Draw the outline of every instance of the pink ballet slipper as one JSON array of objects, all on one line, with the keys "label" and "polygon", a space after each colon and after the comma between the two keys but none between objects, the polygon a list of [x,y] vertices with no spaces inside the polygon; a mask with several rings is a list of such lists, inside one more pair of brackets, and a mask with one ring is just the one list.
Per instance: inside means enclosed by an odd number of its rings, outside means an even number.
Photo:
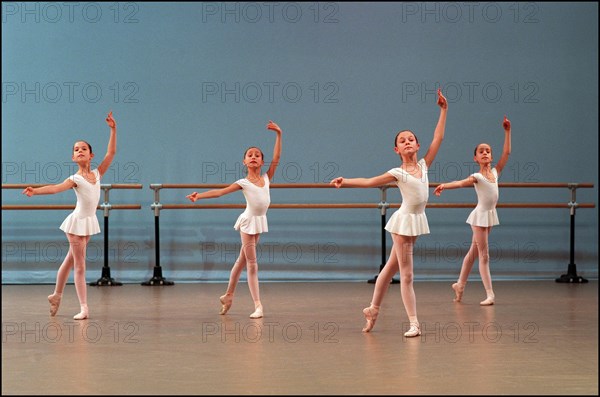
[{"label": "pink ballet slipper", "polygon": [[404,334],[405,337],[415,337],[421,335],[420,324],[411,322],[409,330],[406,332]]},{"label": "pink ballet slipper", "polygon": [[480,302],[481,307],[482,306],[485,306],[494,305],[495,301],[495,296],[491,295],[492,296],[487,296],[487,298],[483,301]]},{"label": "pink ballet slipper", "polygon": [[61,294],[53,294],[48,296],[48,300],[50,304],[50,313],[51,317],[56,315],[60,305],[62,296]]},{"label": "pink ballet slipper", "polygon": [[455,283],[453,285],[452,283],[452,288],[455,292],[455,297],[453,301],[455,302],[459,302],[462,300],[463,292],[464,294],[465,284]]},{"label": "pink ballet slipper", "polygon": [[89,318],[89,311],[87,305],[83,305],[82,304],[80,313],[74,315],[73,319],[78,320],[83,320]]},{"label": "pink ballet slipper", "polygon": [[219,314],[224,315],[228,312],[232,305],[233,297],[233,296],[229,294],[225,294],[219,298],[222,305],[221,309]]},{"label": "pink ballet slipper", "polygon": [[363,308],[363,313],[365,317],[366,321],[366,323],[363,329],[361,330],[364,332],[370,332],[373,328],[377,319],[379,311],[379,307],[371,306],[364,309]]},{"label": "pink ballet slipper", "polygon": [[255,310],[249,317],[255,319],[262,318],[263,316],[263,309],[262,305],[258,305]]}]

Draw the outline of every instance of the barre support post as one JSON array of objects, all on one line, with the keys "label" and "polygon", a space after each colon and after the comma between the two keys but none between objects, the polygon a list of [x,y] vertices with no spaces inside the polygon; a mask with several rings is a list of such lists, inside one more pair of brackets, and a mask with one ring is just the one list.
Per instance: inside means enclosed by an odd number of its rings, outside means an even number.
[{"label": "barre support post", "polygon": [[140,284],[144,286],[151,286],[174,285],[174,282],[165,279],[162,274],[162,269],[160,265],[160,250],[159,227],[159,217],[161,206],[159,198],[159,192],[162,187],[162,184],[151,184],[150,188],[154,190],[154,202],[151,206],[154,212],[155,218],[155,265],[153,271],[153,277],[147,281]]},{"label": "barre support post", "polygon": [[568,204],[570,207],[570,261],[568,265],[567,273],[562,275],[554,281],[561,283],[587,283],[588,280],[578,275],[577,274],[576,266],[574,258],[575,232],[575,217],[576,209],[578,205],[576,201],[576,191],[578,184],[574,183],[570,183],[569,188],[571,191],[571,200]]}]

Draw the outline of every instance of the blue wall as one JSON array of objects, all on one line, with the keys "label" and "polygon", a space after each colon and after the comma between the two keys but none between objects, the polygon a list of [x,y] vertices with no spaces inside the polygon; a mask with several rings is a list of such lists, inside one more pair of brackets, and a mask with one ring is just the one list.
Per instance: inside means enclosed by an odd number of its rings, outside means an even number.
[{"label": "blue wall", "polygon": [[[284,129],[282,157],[275,183],[321,183],[337,176],[376,176],[400,164],[392,147],[396,131],[407,128],[417,132],[424,156],[438,118],[435,91],[440,86],[450,102],[445,139],[430,172],[431,183],[463,178],[473,172],[472,150],[480,141],[492,144],[498,160],[503,144],[502,116],[507,115],[513,123],[512,154],[500,182],[591,182],[595,188],[578,190],[577,202],[598,202],[598,5],[594,3],[78,3],[2,2],[2,184],[59,183],[76,170],[69,150],[76,139],[87,139],[101,160],[109,137],[104,117],[111,109],[118,124],[118,154],[102,183],[140,183],[144,189],[112,191],[111,202],[141,204],[142,210],[111,211],[109,257],[113,276],[119,281],[136,283],[150,279],[155,262],[152,183],[231,183],[243,175],[240,159],[249,145],[259,145],[270,159],[275,135],[264,127],[270,118]],[[380,266],[380,217],[378,209],[310,210],[269,210],[270,232],[262,236],[259,260],[262,280],[364,280],[372,277]],[[241,210],[166,210],[161,212],[161,264],[165,277],[176,282],[225,281],[241,243],[232,226]],[[569,259],[569,214],[567,209],[498,209],[501,223],[490,235],[493,278],[553,278],[565,273]],[[2,283],[51,283],[69,245],[58,227],[68,211],[2,211]],[[417,279],[455,279],[472,234],[465,221],[470,209],[428,209],[431,234],[418,239],[414,273]],[[585,277],[598,277],[598,213],[596,208],[577,210],[576,261],[578,272]],[[272,203],[339,202],[380,202],[378,189],[272,190]],[[500,202],[569,202],[570,194],[567,189],[501,189]],[[72,192],[26,199],[19,191],[2,190],[2,204],[73,204],[76,198]],[[103,238],[94,236],[88,250],[88,281],[98,278],[103,261]],[[448,191],[441,197],[430,196],[430,202],[475,202],[474,189]],[[163,190],[160,202],[185,204],[191,189]],[[244,202],[240,191],[207,204]],[[388,202],[400,202],[399,191],[388,191]]]}]

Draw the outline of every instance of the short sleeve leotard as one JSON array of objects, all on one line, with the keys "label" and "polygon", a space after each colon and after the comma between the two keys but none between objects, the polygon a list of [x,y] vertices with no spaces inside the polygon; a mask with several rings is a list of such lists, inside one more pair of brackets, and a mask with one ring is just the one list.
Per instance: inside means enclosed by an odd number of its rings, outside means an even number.
[{"label": "short sleeve leotard", "polygon": [[78,174],[71,175],[69,178],[77,185],[73,188],[77,197],[77,202],[76,207],[72,213],[68,215],[59,228],[66,233],[82,236],[87,236],[100,233],[99,223],[96,215],[97,207],[99,202],[101,186],[100,181],[100,175],[98,170],[94,169],[92,172],[96,180],[95,184],[90,183],[82,176]]},{"label": "short sleeve leotard", "polygon": [[471,175],[478,181],[474,185],[477,194],[478,200],[477,206],[475,208],[470,214],[465,222],[473,226],[488,227],[498,225],[499,221],[497,214],[496,207],[499,195],[498,184],[498,174],[496,168],[492,168],[492,173],[494,177],[494,182],[491,182],[480,173],[475,173]]},{"label": "short sleeve leotard", "polygon": [[396,183],[400,190],[402,198],[402,202],[400,207],[390,218],[385,227],[388,232],[408,236],[418,236],[424,234],[429,234],[429,229],[425,209],[428,199],[429,191],[429,187],[426,161],[422,159],[417,163],[421,170],[422,175],[420,179],[415,177],[400,167],[387,171],[397,179]]},{"label": "short sleeve leotard", "polygon": [[263,174],[264,186],[260,187],[251,182],[246,177],[235,182],[241,186],[246,200],[247,205],[245,210],[238,218],[234,226],[234,230],[239,230],[247,234],[258,234],[268,232],[268,226],[266,214],[270,204],[270,194],[269,189],[270,183],[268,175]]}]

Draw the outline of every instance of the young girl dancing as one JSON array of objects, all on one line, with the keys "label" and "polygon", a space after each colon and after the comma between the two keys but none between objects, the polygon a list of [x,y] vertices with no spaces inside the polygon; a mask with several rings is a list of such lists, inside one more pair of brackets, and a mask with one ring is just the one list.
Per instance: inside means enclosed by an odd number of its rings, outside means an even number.
[{"label": "young girl dancing", "polygon": [[433,140],[426,154],[422,159],[418,160],[417,154],[420,147],[416,135],[410,130],[400,131],[394,139],[394,150],[400,157],[401,165],[381,175],[369,178],[359,178],[347,179],[339,176],[330,182],[338,188],[343,187],[377,187],[395,181],[400,190],[402,197],[402,202],[400,207],[390,218],[385,227],[391,234],[393,241],[392,251],[386,264],[377,277],[371,305],[363,310],[366,322],[363,332],[371,331],[378,316],[383,298],[394,275],[400,270],[401,282],[401,295],[410,323],[410,329],[403,334],[407,337],[414,337],[421,334],[420,325],[417,315],[415,293],[413,287],[413,248],[418,236],[429,233],[429,229],[425,211],[429,193],[429,186],[427,172],[430,165],[434,160],[444,136],[447,111],[447,102],[439,89],[437,103],[441,108],[438,122],[434,132]]},{"label": "young girl dancing", "polygon": [[269,121],[266,128],[276,132],[276,137],[272,161],[266,174],[261,175],[261,168],[264,164],[264,157],[262,151],[256,147],[249,147],[244,154],[243,163],[247,168],[248,172],[247,177],[239,180],[225,188],[211,190],[201,193],[194,192],[186,197],[193,202],[200,199],[216,198],[242,189],[247,203],[246,209],[238,218],[233,228],[240,231],[242,245],[240,253],[231,271],[228,285],[225,295],[220,297],[221,307],[220,314],[224,315],[228,312],[232,305],[235,290],[243,269],[247,268],[247,277],[249,289],[256,308],[249,318],[263,318],[263,307],[260,299],[256,248],[261,233],[268,232],[268,227],[266,215],[270,202],[269,186],[280,160],[281,146],[281,129],[275,122]]},{"label": "young girl dancing", "polygon": [[86,269],[86,249],[91,235],[101,233],[96,213],[99,200],[101,187],[100,180],[110,166],[116,152],[116,123],[111,111],[105,120],[110,128],[110,136],[106,155],[97,169],[91,170],[91,161],[94,156],[91,145],[85,141],[76,141],[73,148],[72,160],[77,163],[79,170],[60,184],[43,186],[38,188],[28,187],[21,192],[29,197],[35,195],[54,194],[73,188],[77,197],[76,209],[61,224],[60,229],[65,232],[69,243],[69,250],[58,271],[56,281],[54,293],[47,298],[50,304],[50,315],[55,316],[60,305],[64,289],[71,271],[74,267],[74,281],[80,305],[80,312],[73,317],[76,320],[82,320],[89,317],[89,311],[87,303],[87,291],[85,275]]},{"label": "young girl dancing", "polygon": [[481,301],[480,305],[493,305],[495,301],[489,265],[489,253],[488,240],[492,227],[499,224],[496,208],[499,195],[498,186],[498,178],[506,163],[511,151],[511,123],[505,116],[503,122],[505,137],[502,155],[495,167],[491,167],[492,157],[492,150],[489,144],[481,143],[474,149],[474,161],[478,163],[480,170],[464,180],[441,184],[433,191],[438,197],[443,190],[474,186],[478,199],[477,205],[465,222],[470,224],[473,232],[472,241],[470,248],[463,261],[458,281],[452,285],[455,295],[454,302],[460,302],[468,279],[469,274],[477,257],[479,258],[479,271],[487,296],[485,300]]}]

